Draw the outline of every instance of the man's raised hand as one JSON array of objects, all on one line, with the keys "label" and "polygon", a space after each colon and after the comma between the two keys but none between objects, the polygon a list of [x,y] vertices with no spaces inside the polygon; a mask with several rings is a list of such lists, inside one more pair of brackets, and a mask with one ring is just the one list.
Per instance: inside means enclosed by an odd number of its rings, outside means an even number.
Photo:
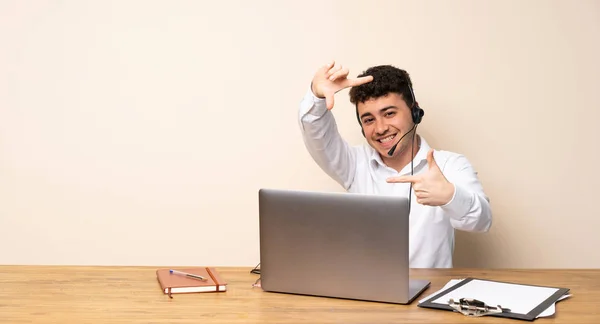
[{"label": "man's raised hand", "polygon": [[332,109],[334,105],[334,95],[339,91],[346,88],[361,85],[369,82],[373,80],[373,76],[368,76],[352,79],[348,78],[349,70],[341,65],[336,65],[334,60],[318,69],[312,80],[311,90],[315,96],[326,99],[326,103],[327,109]]},{"label": "man's raised hand", "polygon": [[428,171],[422,174],[413,176],[405,176],[391,177],[387,179],[387,183],[412,183],[416,198],[419,204],[433,206],[441,206],[447,204],[451,200],[454,195],[454,185],[448,181],[435,161],[433,153],[433,149],[430,149],[427,156],[428,167]]}]

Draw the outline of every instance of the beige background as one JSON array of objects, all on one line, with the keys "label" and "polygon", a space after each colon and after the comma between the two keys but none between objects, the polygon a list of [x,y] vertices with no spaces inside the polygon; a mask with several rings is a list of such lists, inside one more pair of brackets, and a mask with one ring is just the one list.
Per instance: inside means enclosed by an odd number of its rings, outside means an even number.
[{"label": "beige background", "polygon": [[[407,69],[412,75],[416,96],[427,114],[419,130],[433,146],[465,154],[476,168],[492,203],[495,224],[487,235],[458,233],[455,266],[576,268],[600,267],[598,193],[600,154],[599,145],[600,1],[571,0],[557,1],[336,1],[34,1],[3,0],[0,4],[0,264],[254,265],[259,261],[257,190],[262,187],[337,191],[341,188],[320,171],[304,149],[296,121],[298,106],[317,67],[334,58],[351,68],[352,76],[375,64],[392,64]],[[334,111],[342,134],[353,144],[364,143],[346,91],[339,93]]]}]

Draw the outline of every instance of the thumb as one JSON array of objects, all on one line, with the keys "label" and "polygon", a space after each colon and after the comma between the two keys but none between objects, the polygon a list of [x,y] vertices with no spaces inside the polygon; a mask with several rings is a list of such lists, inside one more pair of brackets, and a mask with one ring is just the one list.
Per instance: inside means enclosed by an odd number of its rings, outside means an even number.
[{"label": "thumb", "polygon": [[326,106],[328,110],[331,110],[333,108],[334,104],[334,93],[327,93],[326,95],[325,93],[326,102]]},{"label": "thumb", "polygon": [[428,166],[430,171],[436,170],[440,172],[441,174],[441,171],[435,160],[434,155],[434,149],[430,149],[428,152],[427,157]]}]

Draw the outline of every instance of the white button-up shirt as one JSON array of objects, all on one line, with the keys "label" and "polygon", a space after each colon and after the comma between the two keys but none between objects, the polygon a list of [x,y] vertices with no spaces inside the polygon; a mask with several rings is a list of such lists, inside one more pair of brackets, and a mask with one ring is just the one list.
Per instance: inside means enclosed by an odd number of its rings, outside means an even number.
[{"label": "white button-up shirt", "polygon": [[[446,151],[436,150],[434,156],[436,162],[449,182],[455,186],[455,193],[450,202],[443,206],[425,206],[417,203],[413,191],[411,199],[409,239],[409,259],[411,268],[451,268],[454,245],[454,229],[476,232],[488,231],[492,223],[492,214],[489,202],[476,173],[467,159],[462,155]],[[379,154],[369,145],[350,146],[339,134],[333,114],[326,108],[325,99],[318,98],[309,90],[299,106],[299,122],[304,141],[309,153],[319,166],[348,192],[357,193],[394,195],[408,197],[410,183],[387,183],[386,179],[391,176],[410,175],[411,169],[410,162],[400,173],[384,164]],[[413,161],[415,175],[427,172],[427,153],[430,147],[422,136],[421,145]]]}]

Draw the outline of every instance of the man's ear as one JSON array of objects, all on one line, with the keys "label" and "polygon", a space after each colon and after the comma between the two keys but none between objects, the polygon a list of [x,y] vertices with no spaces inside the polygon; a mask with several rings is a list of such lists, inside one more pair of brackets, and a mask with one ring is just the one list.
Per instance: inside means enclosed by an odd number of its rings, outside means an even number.
[{"label": "man's ear", "polygon": [[361,128],[361,132],[364,137],[366,138],[366,137],[363,126],[362,125],[362,120],[361,122],[358,110],[358,104],[356,104],[355,107],[356,116],[359,124]]}]

